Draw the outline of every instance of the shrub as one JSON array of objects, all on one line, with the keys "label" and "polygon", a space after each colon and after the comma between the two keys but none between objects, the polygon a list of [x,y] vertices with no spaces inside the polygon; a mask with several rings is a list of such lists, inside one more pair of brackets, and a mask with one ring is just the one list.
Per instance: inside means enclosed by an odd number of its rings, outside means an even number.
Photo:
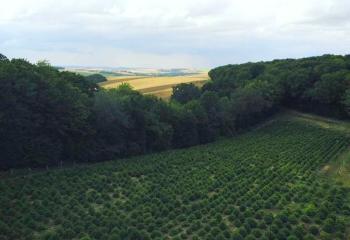
[{"label": "shrub", "polygon": [[314,235],[318,235],[319,233],[319,229],[316,225],[312,225],[311,227],[310,225],[309,232]]}]

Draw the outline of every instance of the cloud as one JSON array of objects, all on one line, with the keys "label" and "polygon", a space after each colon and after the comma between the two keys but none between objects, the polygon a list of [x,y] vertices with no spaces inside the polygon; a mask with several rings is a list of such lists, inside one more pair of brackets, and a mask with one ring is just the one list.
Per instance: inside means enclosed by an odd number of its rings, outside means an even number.
[{"label": "cloud", "polygon": [[347,53],[350,43],[347,37],[350,32],[350,2],[343,0],[325,0],[321,1],[311,0],[192,0],[108,0],[100,1],[96,0],[74,1],[63,0],[59,1],[47,0],[14,0],[1,3],[0,14],[0,51],[11,57],[26,57],[30,60],[47,59],[54,64],[65,65],[69,64],[84,65],[159,67],[211,67],[222,64],[287,57],[300,57],[328,53]]}]

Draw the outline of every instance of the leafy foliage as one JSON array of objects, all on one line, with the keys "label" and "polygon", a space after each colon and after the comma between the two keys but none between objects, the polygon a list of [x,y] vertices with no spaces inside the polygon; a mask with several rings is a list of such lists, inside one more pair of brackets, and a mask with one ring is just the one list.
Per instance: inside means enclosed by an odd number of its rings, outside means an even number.
[{"label": "leafy foliage", "polygon": [[0,168],[56,166],[77,162],[100,161],[175,148],[182,148],[213,141],[222,136],[233,136],[238,132],[250,128],[278,111],[280,106],[299,108],[338,117],[349,117],[350,56],[335,56],[331,55],[295,60],[291,59],[223,66],[210,71],[211,80],[200,89],[192,84],[181,84],[175,87],[170,102],[166,102],[151,96],[145,96],[123,84],[118,89],[108,90],[100,89],[95,83],[104,80],[101,76],[84,77],[73,73],[59,71],[44,61],[34,65],[24,60],[18,59],[9,60],[1,54],[0,69],[0,148],[2,155]]},{"label": "leafy foliage", "polygon": [[201,93],[199,88],[197,87],[192,83],[186,84],[187,83],[183,83],[173,87],[173,93],[171,97],[171,99],[183,104],[195,99],[197,99],[200,97]]},{"label": "leafy foliage", "polygon": [[36,166],[44,164],[57,164],[62,158],[77,158],[79,150],[85,143],[85,139],[88,138],[90,130],[88,122],[90,101],[88,96],[89,88],[81,84],[81,80],[80,76],[69,73],[60,73],[50,66],[43,64],[33,65],[24,60],[18,59],[13,59],[12,61],[0,61],[0,107],[1,111],[0,118],[0,138],[1,166],[13,167],[16,166]]},{"label": "leafy foliage", "polygon": [[93,75],[89,75],[85,77],[88,81],[95,84],[107,81],[106,77],[102,76],[104,75],[98,74],[91,74]]},{"label": "leafy foliage", "polygon": [[350,89],[348,89],[345,94],[344,98],[343,103],[348,114],[350,115]]},{"label": "leafy foliage", "polygon": [[4,55],[0,53],[0,61],[5,61],[9,59]]},{"label": "leafy foliage", "polygon": [[96,83],[102,77],[96,76],[85,77],[69,72],[61,72],[44,61],[34,65],[24,60],[19,59],[5,60],[0,61],[0,91],[2,92],[0,106],[1,111],[0,120],[0,149],[3,157],[0,163],[0,168],[56,166],[78,162],[99,161],[174,148],[181,148],[214,141],[219,135],[233,135],[236,131],[247,128],[270,115],[273,108],[272,102],[262,94],[254,94],[261,91],[252,86],[241,94],[235,93],[233,97],[221,96],[215,91],[202,91],[193,84],[183,84],[175,87],[172,101],[168,103],[151,96],[145,96],[123,84],[116,89],[108,90],[99,89]]},{"label": "leafy foliage", "polygon": [[266,98],[271,100],[276,104],[281,104],[290,107],[300,109],[334,117],[349,118],[350,114],[346,114],[346,110],[342,102],[346,94],[346,90],[350,88],[350,63],[349,56],[325,55],[320,57],[315,57],[300,59],[275,60],[270,62],[249,63],[238,65],[229,65],[216,68],[209,72],[212,81],[205,85],[203,89],[212,89],[218,92],[222,95],[230,96],[234,92],[238,92],[248,87],[254,87],[263,93]]}]

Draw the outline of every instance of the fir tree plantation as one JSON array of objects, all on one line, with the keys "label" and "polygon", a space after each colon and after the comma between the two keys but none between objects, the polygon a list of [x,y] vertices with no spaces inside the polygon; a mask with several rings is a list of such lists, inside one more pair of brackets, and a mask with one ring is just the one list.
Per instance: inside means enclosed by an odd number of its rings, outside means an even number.
[{"label": "fir tree plantation", "polygon": [[0,183],[0,203],[1,207],[0,232],[0,239],[147,239],[318,239],[348,239],[347,231],[350,221],[350,189],[331,178],[326,177],[319,171],[322,167],[332,162],[349,146],[350,138],[342,132],[328,128],[323,128],[302,118],[287,114],[268,122],[262,127],[235,137],[209,144],[181,150],[174,150],[99,164],[6,177]]}]

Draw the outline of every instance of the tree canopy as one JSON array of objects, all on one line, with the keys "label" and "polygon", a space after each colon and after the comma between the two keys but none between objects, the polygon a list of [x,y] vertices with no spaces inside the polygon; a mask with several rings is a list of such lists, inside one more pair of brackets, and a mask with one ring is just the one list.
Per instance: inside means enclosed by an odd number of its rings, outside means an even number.
[{"label": "tree canopy", "polygon": [[183,104],[195,99],[197,99],[200,97],[201,93],[200,89],[197,87],[192,83],[187,84],[185,83],[181,83],[183,84],[179,84],[174,87],[173,88],[173,93],[171,97],[171,99]]},{"label": "tree canopy", "polygon": [[47,65],[34,65],[24,60],[18,59],[14,59],[10,61],[1,61],[0,66],[0,107],[1,111],[0,120],[0,150],[2,157],[1,165],[14,166],[37,165],[58,163],[62,159],[70,159],[75,158],[81,155],[78,149],[82,147],[87,136],[91,131],[88,121],[90,100],[88,94],[89,90],[82,85],[77,83],[82,80],[80,76],[72,73],[61,73]]},{"label": "tree canopy", "polygon": [[[349,56],[329,55],[299,59],[294,59],[276,60],[268,62],[250,63],[235,65],[228,65],[219,67],[211,70],[209,74],[212,80],[203,87],[213,89],[223,95],[229,96],[234,92],[252,86],[264,92],[266,98],[273,99],[275,104],[282,105],[334,117],[345,118],[349,118],[343,103],[346,96],[346,92],[350,87],[350,61]],[[267,88],[263,89],[261,83],[264,83]],[[256,85],[260,83],[260,87]]]},{"label": "tree canopy", "polygon": [[4,55],[0,53],[0,61],[4,61],[9,59]]},{"label": "tree canopy", "polygon": [[95,84],[107,81],[106,77],[102,76],[104,75],[98,74],[91,74],[93,75],[89,75],[85,77],[88,81]]}]

